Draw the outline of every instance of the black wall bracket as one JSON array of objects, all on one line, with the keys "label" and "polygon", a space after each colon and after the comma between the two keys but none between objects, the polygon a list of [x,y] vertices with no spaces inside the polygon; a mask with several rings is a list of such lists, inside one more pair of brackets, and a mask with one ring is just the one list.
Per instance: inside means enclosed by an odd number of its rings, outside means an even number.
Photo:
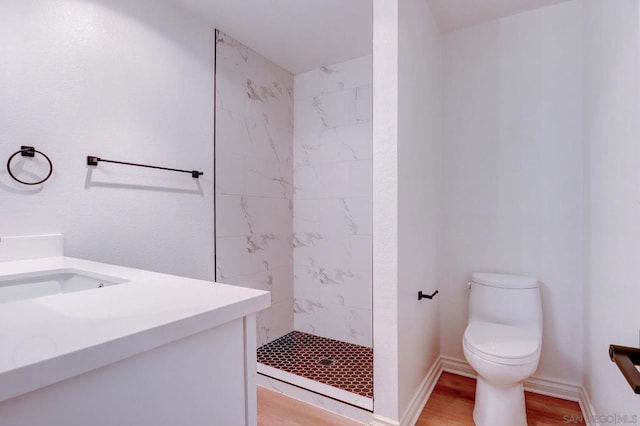
[{"label": "black wall bracket", "polygon": [[609,358],[616,364],[631,387],[636,394],[640,394],[640,371],[635,367],[640,365],[640,348],[636,348],[614,345],[610,345],[609,350]]},{"label": "black wall bracket", "polygon": [[423,291],[419,291],[418,294],[418,300],[422,300],[423,298],[428,299],[433,299],[439,292],[437,289],[435,292],[430,295],[426,294],[423,293]]}]

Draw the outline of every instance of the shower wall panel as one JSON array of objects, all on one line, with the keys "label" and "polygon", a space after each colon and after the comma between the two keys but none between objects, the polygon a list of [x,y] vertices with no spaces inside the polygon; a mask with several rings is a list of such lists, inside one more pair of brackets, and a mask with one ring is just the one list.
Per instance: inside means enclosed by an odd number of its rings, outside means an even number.
[{"label": "shower wall panel", "polygon": [[271,291],[272,304],[270,308],[258,314],[258,346],[267,343],[293,330],[293,284],[292,280],[293,258],[292,234],[293,224],[292,188],[293,168],[293,76],[286,71],[227,35],[219,31],[216,42],[216,279],[220,282]]},{"label": "shower wall panel", "polygon": [[294,312],[296,330],[334,339],[367,346],[372,345],[372,57],[367,56],[300,74],[295,77],[294,152],[294,291],[295,295]]}]

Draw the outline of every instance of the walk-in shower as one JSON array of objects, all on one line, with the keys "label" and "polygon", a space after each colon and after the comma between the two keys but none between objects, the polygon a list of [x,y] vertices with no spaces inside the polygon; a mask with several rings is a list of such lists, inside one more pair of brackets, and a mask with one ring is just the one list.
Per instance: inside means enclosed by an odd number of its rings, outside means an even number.
[{"label": "walk-in shower", "polygon": [[371,55],[317,68],[295,76],[222,32],[216,35],[215,93],[216,281],[272,291],[271,307],[258,315],[258,371],[262,376],[370,410],[373,396],[372,325],[372,121]]}]

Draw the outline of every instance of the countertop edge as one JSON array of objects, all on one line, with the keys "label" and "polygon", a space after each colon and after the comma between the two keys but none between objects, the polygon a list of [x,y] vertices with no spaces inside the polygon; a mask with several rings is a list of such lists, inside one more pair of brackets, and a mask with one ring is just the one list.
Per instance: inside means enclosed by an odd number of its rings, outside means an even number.
[{"label": "countertop edge", "polygon": [[14,386],[0,386],[0,403],[24,394],[120,361],[218,326],[248,316],[270,306],[270,295],[265,293],[189,317],[180,319],[106,342],[61,355],[0,374],[0,381]]},{"label": "countertop edge", "polygon": [[[207,285],[217,286],[222,295],[239,292],[225,304],[198,305],[200,311],[186,317],[179,313],[175,318],[159,319],[156,324],[120,335],[114,333],[103,340],[98,339],[86,346],[78,345],[56,355],[0,372],[0,403],[33,391],[126,359],[221,325],[256,313],[270,306],[270,293],[265,291],[239,287],[223,284],[112,265],[65,257],[52,257],[20,261],[2,262],[4,275],[25,273],[70,267],[83,269],[87,268],[102,274],[121,276],[136,280],[148,277],[159,290],[175,291],[175,286],[166,286],[163,282],[176,280],[187,285],[191,282],[201,291]],[[132,284],[122,284],[124,290]],[[13,305],[16,310],[21,302]],[[49,296],[62,300],[60,296]]]}]

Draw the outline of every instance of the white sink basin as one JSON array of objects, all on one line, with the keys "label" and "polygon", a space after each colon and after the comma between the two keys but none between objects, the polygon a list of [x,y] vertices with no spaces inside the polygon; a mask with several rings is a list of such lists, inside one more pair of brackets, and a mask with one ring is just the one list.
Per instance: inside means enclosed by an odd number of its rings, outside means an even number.
[{"label": "white sink basin", "polygon": [[0,277],[0,303],[12,302],[31,299],[58,294],[95,289],[128,282],[128,280],[116,277],[98,274],[91,272],[74,269],[57,269],[53,270],[4,276]]}]

